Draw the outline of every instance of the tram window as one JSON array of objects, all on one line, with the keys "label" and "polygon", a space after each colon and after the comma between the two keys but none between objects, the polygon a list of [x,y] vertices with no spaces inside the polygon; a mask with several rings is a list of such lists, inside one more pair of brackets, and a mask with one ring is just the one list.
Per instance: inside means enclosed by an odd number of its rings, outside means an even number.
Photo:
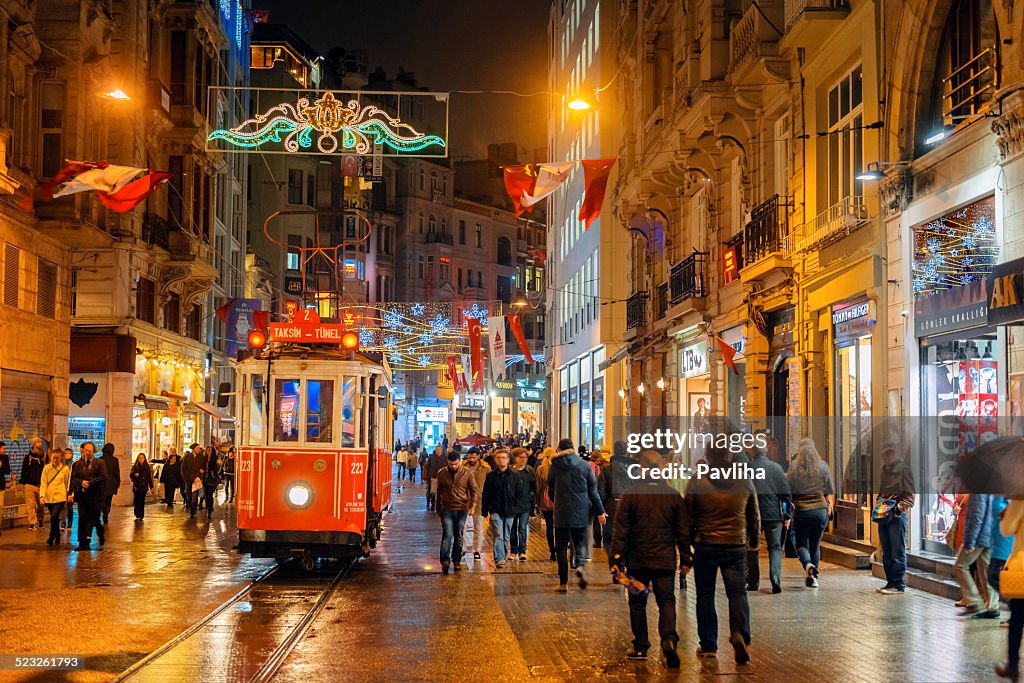
[{"label": "tram window", "polygon": [[298,379],[276,379],[274,389],[275,404],[274,423],[274,441],[299,441],[297,417],[299,406],[299,392],[300,384]]},{"label": "tram window", "polygon": [[249,433],[249,445],[263,445],[265,437],[264,415],[265,407],[265,396],[264,379],[257,375],[250,376],[251,386],[249,393],[250,398],[248,411]]},{"label": "tram window", "polygon": [[309,379],[307,383],[306,439],[306,443],[328,443],[332,441],[333,393],[334,385],[333,380],[317,380]]},{"label": "tram window", "polygon": [[351,448],[355,447],[356,439],[356,425],[355,421],[356,413],[355,407],[356,391],[356,378],[352,377],[346,377],[343,382],[342,411],[342,448]]}]

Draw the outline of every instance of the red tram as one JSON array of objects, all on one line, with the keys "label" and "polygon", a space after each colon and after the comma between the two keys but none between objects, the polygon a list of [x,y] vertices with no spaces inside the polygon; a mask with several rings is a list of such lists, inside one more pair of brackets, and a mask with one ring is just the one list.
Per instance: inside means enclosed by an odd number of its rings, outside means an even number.
[{"label": "red tram", "polygon": [[353,558],[367,555],[380,537],[382,516],[391,503],[393,410],[391,372],[383,358],[322,344],[289,342],[273,346],[239,363],[239,419],[236,488],[239,551],[257,557],[296,558],[309,570],[317,558]]}]

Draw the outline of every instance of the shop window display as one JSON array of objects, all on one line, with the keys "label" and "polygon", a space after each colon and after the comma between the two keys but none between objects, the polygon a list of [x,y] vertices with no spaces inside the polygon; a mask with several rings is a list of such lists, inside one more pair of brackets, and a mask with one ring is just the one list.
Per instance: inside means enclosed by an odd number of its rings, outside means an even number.
[{"label": "shop window display", "polygon": [[924,549],[945,554],[952,552],[945,543],[946,535],[954,522],[953,507],[957,484],[954,475],[956,462],[967,453],[997,437],[998,431],[1000,362],[995,334],[968,340],[956,340],[923,347],[921,352],[923,412],[922,429],[922,473],[930,478],[921,508]]}]

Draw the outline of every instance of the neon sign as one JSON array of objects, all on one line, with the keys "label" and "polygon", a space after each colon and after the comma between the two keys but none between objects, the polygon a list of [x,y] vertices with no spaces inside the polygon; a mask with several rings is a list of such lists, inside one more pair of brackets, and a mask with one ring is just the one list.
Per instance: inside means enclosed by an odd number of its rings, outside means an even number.
[{"label": "neon sign", "polygon": [[422,133],[411,125],[373,105],[361,105],[357,99],[340,100],[329,90],[315,99],[306,95],[299,96],[295,103],[283,102],[275,105],[234,127],[214,130],[208,137],[208,142],[220,142],[232,147],[251,149],[274,143],[283,144],[284,151],[292,153],[309,152],[331,154],[340,149],[351,150],[358,154],[371,154],[375,144],[384,146],[397,154],[409,154],[433,148],[445,151],[446,141],[441,136]]}]

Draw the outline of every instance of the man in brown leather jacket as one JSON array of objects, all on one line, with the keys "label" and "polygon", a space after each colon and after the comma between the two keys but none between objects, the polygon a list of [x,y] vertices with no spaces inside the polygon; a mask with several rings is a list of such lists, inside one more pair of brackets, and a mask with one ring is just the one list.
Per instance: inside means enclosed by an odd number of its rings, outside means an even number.
[{"label": "man in brown leather jacket", "polygon": [[684,504],[684,530],[689,536],[686,546],[693,545],[693,555],[687,553],[681,560],[684,573],[693,567],[697,592],[696,607],[699,643],[698,657],[716,657],[718,627],[715,606],[715,581],[720,568],[729,605],[730,641],[734,648],[737,665],[749,662],[748,646],[750,642],[749,609],[745,587],[746,575],[746,551],[757,549],[760,524],[757,495],[752,480],[726,478],[733,457],[725,448],[712,448],[706,451],[710,472],[702,478],[692,478],[687,488]]},{"label": "man in brown leather jacket", "polygon": [[454,561],[454,571],[460,571],[463,552],[464,532],[468,511],[475,508],[479,496],[476,478],[472,472],[462,467],[459,454],[453,451],[447,455],[447,466],[436,474],[436,509],[441,518],[442,526],[442,537],[440,551],[440,558],[443,576],[447,574],[450,566]]}]

